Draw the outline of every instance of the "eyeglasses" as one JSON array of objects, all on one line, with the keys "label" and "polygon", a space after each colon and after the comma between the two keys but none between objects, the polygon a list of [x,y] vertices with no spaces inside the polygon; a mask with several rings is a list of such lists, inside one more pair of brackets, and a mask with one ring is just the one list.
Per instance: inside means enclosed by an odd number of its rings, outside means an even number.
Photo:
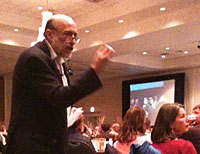
[{"label": "eyeglasses", "polygon": [[71,40],[75,40],[76,43],[79,43],[80,41],[81,40],[77,37],[77,33],[75,33],[69,30],[67,30],[63,32],[59,32],[57,29],[53,28],[51,29],[54,30],[59,33],[60,33],[62,37],[66,40],[73,41]]}]

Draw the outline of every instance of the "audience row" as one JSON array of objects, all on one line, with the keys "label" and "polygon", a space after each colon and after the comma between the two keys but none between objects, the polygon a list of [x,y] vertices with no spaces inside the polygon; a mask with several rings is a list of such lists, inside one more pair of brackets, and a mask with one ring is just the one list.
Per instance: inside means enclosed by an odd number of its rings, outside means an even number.
[{"label": "audience row", "polygon": [[[187,116],[185,111],[183,105],[176,103],[167,103],[162,105],[157,115],[154,126],[151,128],[150,121],[146,115],[144,109],[137,107],[132,107],[127,111],[123,120],[122,124],[115,123],[111,126],[108,124],[103,122],[94,128],[92,129],[85,124],[84,121],[83,111],[82,108],[71,108],[69,112],[68,119],[69,134],[68,135],[68,143],[69,152],[74,153],[72,154],[81,153],[95,154],[98,152],[109,154],[143,154],[145,153],[150,154],[200,154],[200,105],[195,106],[193,110],[193,115]],[[2,129],[0,134],[0,138],[1,148],[6,144],[5,138],[6,134],[6,130]],[[84,152],[83,148],[79,148],[80,144],[88,149]]]}]

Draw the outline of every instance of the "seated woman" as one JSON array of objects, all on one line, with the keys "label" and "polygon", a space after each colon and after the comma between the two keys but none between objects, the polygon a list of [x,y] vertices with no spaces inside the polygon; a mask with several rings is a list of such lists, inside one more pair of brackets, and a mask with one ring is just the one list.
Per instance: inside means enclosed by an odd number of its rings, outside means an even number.
[{"label": "seated woman", "polygon": [[119,154],[129,154],[130,152],[130,146],[133,144],[138,144],[142,145],[145,141],[147,141],[151,142],[150,135],[146,135],[145,132],[145,120],[146,116],[145,112],[142,108],[136,107],[131,107],[126,113],[123,123],[123,124],[119,133],[117,141],[114,144],[114,146],[117,150]]},{"label": "seated woman", "polygon": [[184,139],[177,139],[177,137],[181,135],[183,133],[188,131],[189,125],[185,111],[182,105],[181,104],[173,103],[169,103],[162,105],[159,111],[157,116],[156,121],[151,134],[151,137],[153,144],[151,144],[163,154],[197,154],[197,153],[194,147],[191,142],[183,140]]}]

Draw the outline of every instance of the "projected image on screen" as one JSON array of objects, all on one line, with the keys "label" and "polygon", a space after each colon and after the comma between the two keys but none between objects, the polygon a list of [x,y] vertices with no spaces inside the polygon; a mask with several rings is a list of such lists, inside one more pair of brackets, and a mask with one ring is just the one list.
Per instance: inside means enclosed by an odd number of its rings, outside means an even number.
[{"label": "projected image on screen", "polygon": [[131,84],[130,87],[130,107],[134,106],[138,106],[143,108],[146,112],[148,116],[151,121],[151,124],[154,125],[157,114],[160,107],[165,103],[174,103],[175,93],[175,80],[173,79],[171,80],[167,80],[155,82],[142,83],[138,84]]}]

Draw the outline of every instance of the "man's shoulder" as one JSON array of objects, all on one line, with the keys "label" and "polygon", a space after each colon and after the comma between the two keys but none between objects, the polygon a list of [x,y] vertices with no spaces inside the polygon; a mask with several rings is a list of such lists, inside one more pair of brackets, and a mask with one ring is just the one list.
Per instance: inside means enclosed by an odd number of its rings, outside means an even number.
[{"label": "man's shoulder", "polygon": [[44,42],[39,42],[33,46],[28,48],[24,50],[21,54],[36,54],[36,53],[41,51],[48,50],[48,48],[45,42],[43,41]]},{"label": "man's shoulder", "polygon": [[48,52],[48,48],[46,48],[46,44],[45,46],[44,42],[40,42],[35,45],[29,48],[28,48],[21,53],[19,57],[19,59],[28,59],[32,57],[42,57],[40,58],[45,57],[49,57],[48,54],[49,50]]}]

